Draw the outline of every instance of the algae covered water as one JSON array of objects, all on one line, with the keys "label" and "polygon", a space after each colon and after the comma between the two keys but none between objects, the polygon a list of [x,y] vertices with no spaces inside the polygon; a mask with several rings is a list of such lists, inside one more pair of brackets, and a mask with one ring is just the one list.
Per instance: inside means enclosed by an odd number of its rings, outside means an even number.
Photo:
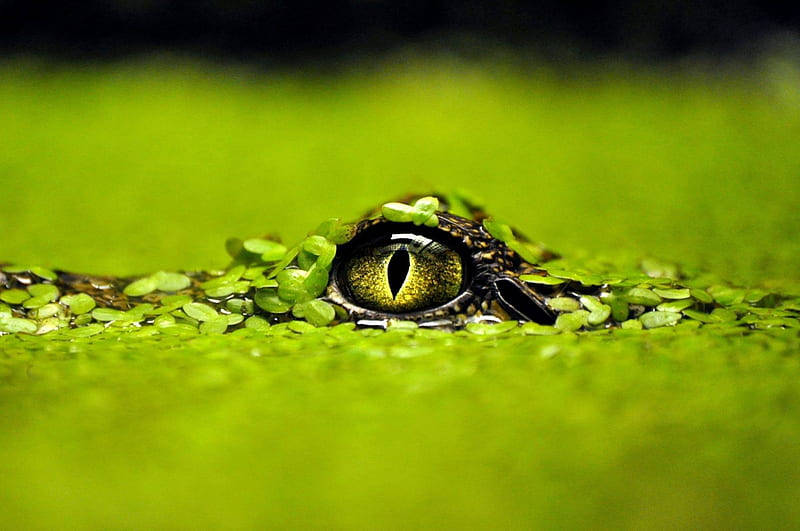
[{"label": "algae covered water", "polygon": [[[0,521],[6,527],[85,527],[250,526],[347,527],[600,525],[791,526],[798,522],[798,331],[785,322],[759,328],[721,319],[698,329],[683,327],[529,335],[530,330],[485,328],[452,333],[398,327],[390,332],[281,324],[264,333],[184,336],[151,333],[144,327],[60,340],[23,334],[0,337]],[[230,235],[252,238],[279,232],[288,246],[328,216],[352,219],[390,197],[436,189],[470,188],[523,232],[561,252],[571,267],[589,273],[673,267],[781,296],[788,315],[798,294],[798,235],[800,106],[790,87],[796,71],[769,69],[726,75],[648,71],[523,72],[444,63],[317,77],[153,63],[79,71],[17,63],[4,65],[0,82],[0,234],[0,260],[90,273],[140,277],[157,270],[222,269],[229,259],[222,244]]]}]

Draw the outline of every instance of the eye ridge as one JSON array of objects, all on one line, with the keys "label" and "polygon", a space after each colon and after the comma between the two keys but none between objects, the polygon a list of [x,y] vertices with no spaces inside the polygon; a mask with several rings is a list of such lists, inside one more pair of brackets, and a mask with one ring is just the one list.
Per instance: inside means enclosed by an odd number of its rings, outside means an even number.
[{"label": "eye ridge", "polygon": [[410,260],[408,251],[404,249],[400,249],[394,252],[387,266],[387,274],[390,290],[393,298],[396,299],[398,294],[402,288],[406,281],[410,272]]}]

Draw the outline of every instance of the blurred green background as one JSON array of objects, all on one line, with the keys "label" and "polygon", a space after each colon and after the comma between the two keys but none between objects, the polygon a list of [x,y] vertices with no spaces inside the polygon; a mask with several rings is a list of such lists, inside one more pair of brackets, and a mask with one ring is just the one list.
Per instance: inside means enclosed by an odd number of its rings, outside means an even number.
[{"label": "blurred green background", "polygon": [[[709,328],[681,333],[665,330],[618,336],[525,337],[487,340],[455,335],[426,340],[396,335],[246,339],[227,336],[191,339],[100,337],[74,343],[0,337],[0,528],[71,528],[316,527],[332,528],[797,527],[800,459],[800,340],[795,329],[747,333]],[[0,260],[97,273],[124,274],[225,266],[224,239],[278,232],[291,242],[331,215],[352,218],[386,200],[411,192],[460,187],[484,197],[490,210],[578,262],[602,258],[613,265],[647,255],[701,267],[746,284],[797,285],[800,248],[800,68],[780,55],[743,68],[691,62],[645,66],[611,61],[561,67],[502,60],[481,62],[401,56],[365,67],[330,71],[271,70],[170,58],[87,64],[11,59],[0,66]]]},{"label": "blurred green background", "polygon": [[225,265],[224,238],[276,232],[293,241],[328,216],[355,218],[374,205],[410,192],[465,188],[485,198],[491,210],[561,252],[616,253],[625,250],[704,266],[732,279],[749,283],[776,278],[798,278],[800,179],[800,121],[799,70],[790,62],[775,60],[746,71],[609,65],[568,69],[440,61],[397,61],[370,68],[332,74],[266,73],[244,67],[165,61],[73,68],[13,62],[0,67],[0,212],[0,256],[6,260],[97,273],[132,274],[159,268],[207,268]]}]

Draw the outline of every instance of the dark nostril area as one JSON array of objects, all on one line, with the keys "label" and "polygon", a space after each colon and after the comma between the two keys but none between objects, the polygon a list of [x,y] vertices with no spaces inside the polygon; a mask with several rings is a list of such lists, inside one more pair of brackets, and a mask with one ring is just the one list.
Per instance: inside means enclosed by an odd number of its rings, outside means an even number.
[{"label": "dark nostril area", "polygon": [[501,278],[494,281],[494,287],[498,300],[514,319],[520,319],[532,321],[543,324],[553,324],[555,321],[555,317],[546,307],[542,301],[536,299],[519,281],[515,281],[508,278]]},{"label": "dark nostril area", "polygon": [[407,251],[403,250],[396,250],[392,256],[387,267],[387,272],[389,285],[393,298],[395,298],[405,282],[410,268],[410,259]]}]

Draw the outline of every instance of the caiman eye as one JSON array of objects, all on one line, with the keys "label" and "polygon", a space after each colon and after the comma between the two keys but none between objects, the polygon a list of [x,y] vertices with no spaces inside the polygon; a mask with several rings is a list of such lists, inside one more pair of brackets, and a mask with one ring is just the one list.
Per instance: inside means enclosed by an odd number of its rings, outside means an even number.
[{"label": "caiman eye", "polygon": [[343,260],[339,272],[339,280],[354,302],[363,307],[380,312],[399,313],[414,312],[436,307],[446,303],[458,296],[465,282],[465,268],[460,254],[443,243],[413,232],[396,232],[383,235],[356,248]]}]

